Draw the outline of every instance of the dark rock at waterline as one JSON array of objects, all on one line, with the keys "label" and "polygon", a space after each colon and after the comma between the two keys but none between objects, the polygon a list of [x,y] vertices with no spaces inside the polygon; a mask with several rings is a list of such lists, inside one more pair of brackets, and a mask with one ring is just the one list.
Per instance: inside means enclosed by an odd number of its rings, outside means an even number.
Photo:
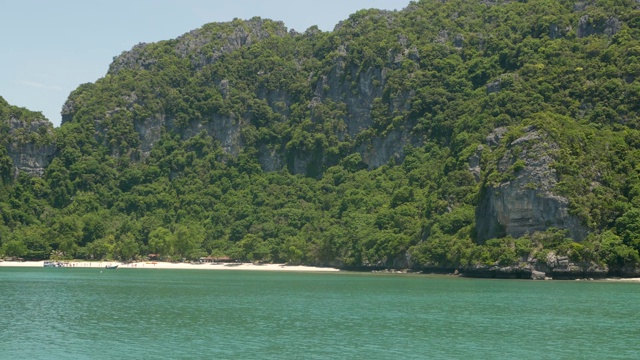
[{"label": "dark rock at waterline", "polygon": [[481,278],[517,279],[530,279],[532,274],[532,270],[528,268],[515,266],[508,266],[504,267],[498,266],[493,266],[478,265],[466,268],[461,270],[461,275],[466,277]]}]

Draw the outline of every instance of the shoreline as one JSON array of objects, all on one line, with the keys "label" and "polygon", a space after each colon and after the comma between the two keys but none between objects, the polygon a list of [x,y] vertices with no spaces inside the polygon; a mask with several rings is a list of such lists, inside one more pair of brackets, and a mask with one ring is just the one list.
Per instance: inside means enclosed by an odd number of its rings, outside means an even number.
[{"label": "shoreline", "polygon": [[[175,270],[227,270],[250,271],[269,271],[292,272],[342,272],[349,271],[336,268],[295,265],[275,264],[231,263],[176,263],[157,261],[145,261],[129,263],[124,263],[117,261],[86,261],[72,260],[70,261],[59,261],[64,264],[63,268],[85,268],[104,269],[109,266],[113,266],[117,265],[117,269],[146,269]],[[0,261],[0,268],[5,267],[9,267],[18,268],[22,267],[37,268],[44,268],[44,260],[42,261]],[[595,281],[618,282],[629,282],[636,283],[640,282],[640,277],[625,278],[613,277],[608,278],[594,279],[575,278],[577,279],[563,279],[557,281]],[[465,276],[468,278],[485,278],[483,277]]]},{"label": "shoreline", "polygon": [[[64,268],[88,268],[103,269],[108,266],[113,266],[117,265],[119,269],[169,269],[192,270],[224,270],[279,271],[302,272],[337,272],[342,270],[335,268],[306,266],[279,264],[267,264],[257,265],[250,263],[204,263],[200,264],[184,263],[173,263],[157,261],[152,261],[127,263],[123,263],[116,261],[59,261],[65,265]],[[0,267],[17,267],[44,268],[44,261],[26,261],[22,262],[16,261],[0,261]]]}]

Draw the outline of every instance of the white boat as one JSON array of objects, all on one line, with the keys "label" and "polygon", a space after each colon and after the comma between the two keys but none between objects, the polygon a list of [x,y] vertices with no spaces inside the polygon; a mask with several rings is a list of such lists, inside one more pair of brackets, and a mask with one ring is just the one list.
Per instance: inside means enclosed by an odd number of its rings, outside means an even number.
[{"label": "white boat", "polygon": [[45,268],[50,267],[56,268],[59,267],[63,267],[63,263],[59,262],[45,261],[43,264],[43,265]]}]

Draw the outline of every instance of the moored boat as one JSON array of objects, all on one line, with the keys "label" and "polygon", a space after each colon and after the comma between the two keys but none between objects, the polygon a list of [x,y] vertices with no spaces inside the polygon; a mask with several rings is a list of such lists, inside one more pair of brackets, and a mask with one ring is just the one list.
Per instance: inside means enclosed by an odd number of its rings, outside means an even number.
[{"label": "moored boat", "polygon": [[46,269],[48,267],[52,267],[56,268],[59,267],[63,267],[63,263],[59,262],[45,261],[43,264],[43,265]]}]

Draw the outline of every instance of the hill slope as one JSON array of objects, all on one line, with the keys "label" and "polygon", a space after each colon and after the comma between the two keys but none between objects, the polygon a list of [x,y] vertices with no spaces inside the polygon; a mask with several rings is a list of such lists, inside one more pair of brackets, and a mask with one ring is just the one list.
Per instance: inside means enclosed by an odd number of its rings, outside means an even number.
[{"label": "hill slope", "polygon": [[[35,258],[56,249],[67,256],[128,258],[150,252],[173,258],[196,258],[210,253],[251,260],[283,261],[351,267],[393,267],[490,269],[493,265],[578,273],[632,273],[638,264],[640,243],[635,232],[640,216],[637,204],[640,86],[640,12],[636,1],[601,1],[586,3],[563,1],[510,2],[508,1],[419,1],[398,12],[363,10],[337,25],[333,33],[311,28],[303,33],[289,32],[282,23],[261,19],[209,24],[173,40],[139,45],[115,58],[104,78],[73,91],[63,109],[63,125],[56,132],[56,154],[42,178],[20,178],[4,188],[12,200],[3,203],[2,241]],[[23,209],[30,200],[42,204],[38,208]],[[28,243],[35,233],[40,244]]]}]

